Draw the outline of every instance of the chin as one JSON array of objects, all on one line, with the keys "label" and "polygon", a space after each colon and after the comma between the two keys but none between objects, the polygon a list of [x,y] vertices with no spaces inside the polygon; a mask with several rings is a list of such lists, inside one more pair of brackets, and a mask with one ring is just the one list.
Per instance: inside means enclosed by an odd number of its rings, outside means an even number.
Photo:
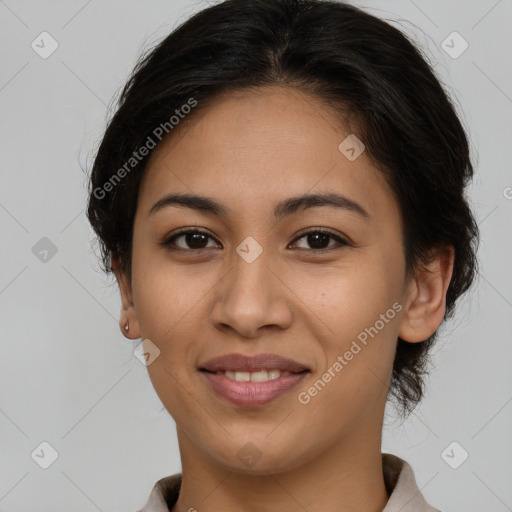
[{"label": "chin", "polygon": [[223,452],[222,454],[210,452],[211,457],[217,460],[218,463],[226,467],[227,470],[242,474],[260,476],[282,473],[293,469],[305,463],[305,458],[304,454],[298,454],[296,450],[297,443],[288,443],[278,441],[278,444],[272,443],[268,438],[265,442],[264,435],[261,442],[248,441],[244,443],[233,442],[236,446],[235,450],[232,450],[233,446],[225,447],[230,451],[227,453]]}]

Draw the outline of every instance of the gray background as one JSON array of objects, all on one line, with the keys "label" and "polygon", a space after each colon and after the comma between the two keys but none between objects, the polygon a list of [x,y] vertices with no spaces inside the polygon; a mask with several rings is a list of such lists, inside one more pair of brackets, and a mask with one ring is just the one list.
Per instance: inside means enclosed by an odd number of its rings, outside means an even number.
[{"label": "gray background", "polygon": [[[0,204],[1,248],[0,275],[0,511],[135,511],[144,504],[156,479],[181,471],[174,422],[161,405],[144,367],[132,353],[139,341],[127,341],[120,332],[117,321],[120,305],[117,288],[100,273],[92,233],[85,218],[86,182],[82,168],[89,165],[107,120],[109,102],[123,84],[139,53],[207,4],[203,1],[32,1],[0,0],[0,117],[1,173]],[[383,450],[402,456],[414,467],[418,484],[428,501],[444,511],[512,511],[512,371],[512,270],[510,265],[512,204],[511,140],[512,69],[510,64],[512,0],[452,1],[388,0],[355,2],[403,29],[420,43],[455,100],[471,139],[478,174],[469,192],[482,233],[480,277],[472,293],[460,305],[458,315],[442,329],[426,399],[406,422],[399,421],[391,408],[384,433]],[[44,60],[30,46],[43,30],[49,32],[60,46]],[[446,53],[441,43],[455,30],[469,43],[469,48],[456,59]],[[48,469],[42,469],[31,456],[46,440],[60,455]],[[44,236],[51,240],[58,252],[44,255],[33,248]],[[447,452],[452,465],[461,461],[465,449],[470,457],[455,470],[447,464]],[[449,41],[457,52],[462,41]],[[443,452],[455,440],[458,445]]]}]

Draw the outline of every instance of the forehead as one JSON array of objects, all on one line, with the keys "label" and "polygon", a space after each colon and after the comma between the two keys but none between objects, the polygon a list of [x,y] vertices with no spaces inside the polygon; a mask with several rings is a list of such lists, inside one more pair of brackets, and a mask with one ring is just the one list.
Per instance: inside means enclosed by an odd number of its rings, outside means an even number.
[{"label": "forehead", "polygon": [[218,198],[233,215],[253,208],[273,209],[274,205],[286,198],[316,191],[338,192],[352,199],[377,216],[391,213],[396,206],[392,192],[380,171],[375,168],[364,151],[354,160],[350,160],[338,147],[352,132],[340,120],[340,114],[316,98],[292,88],[269,87],[223,94],[176,130],[155,149],[149,161],[139,194],[140,206],[147,211],[166,193],[174,192],[193,193]]}]

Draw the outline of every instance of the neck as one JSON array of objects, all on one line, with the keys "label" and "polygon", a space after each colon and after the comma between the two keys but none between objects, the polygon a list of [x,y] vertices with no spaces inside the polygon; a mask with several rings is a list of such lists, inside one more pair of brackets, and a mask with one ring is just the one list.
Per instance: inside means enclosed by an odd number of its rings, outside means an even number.
[{"label": "neck", "polygon": [[381,431],[359,432],[358,439],[347,439],[331,447],[323,453],[316,454],[314,459],[284,472],[267,471],[265,475],[254,475],[237,472],[213,460],[197,447],[182,430],[178,428],[178,438],[182,462],[182,484],[178,500],[171,512],[188,512],[196,510],[202,512],[212,512],[221,510],[225,512],[255,512],[263,510],[270,512],[281,512],[285,510],[307,510],[311,512],[382,512],[389,498],[386,489],[382,470],[381,441]]}]

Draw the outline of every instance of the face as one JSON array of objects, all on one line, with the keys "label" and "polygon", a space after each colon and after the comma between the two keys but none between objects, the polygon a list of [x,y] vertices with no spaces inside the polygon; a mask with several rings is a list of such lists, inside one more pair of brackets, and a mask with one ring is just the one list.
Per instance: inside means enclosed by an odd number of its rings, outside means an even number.
[{"label": "face", "polygon": [[[161,352],[147,368],[156,392],[178,426],[181,451],[188,450],[210,462],[241,472],[283,471],[303,464],[329,449],[360,445],[380,435],[382,416],[408,289],[403,250],[403,227],[396,199],[379,171],[373,166],[364,151],[354,161],[337,147],[351,132],[340,129],[332,111],[315,99],[293,89],[268,88],[225,95],[154,151],[141,185],[134,227],[131,292],[137,334]],[[273,354],[294,360],[308,371],[288,377],[280,392],[264,403],[233,401],[215,390],[202,368],[208,360],[227,354]],[[196,208],[163,200],[169,193],[205,196],[219,204],[219,211]],[[335,205],[285,201],[305,195],[344,196]],[[257,464],[250,468],[241,456],[247,449],[263,456]],[[182,229],[192,230],[192,234],[178,234]]]}]

